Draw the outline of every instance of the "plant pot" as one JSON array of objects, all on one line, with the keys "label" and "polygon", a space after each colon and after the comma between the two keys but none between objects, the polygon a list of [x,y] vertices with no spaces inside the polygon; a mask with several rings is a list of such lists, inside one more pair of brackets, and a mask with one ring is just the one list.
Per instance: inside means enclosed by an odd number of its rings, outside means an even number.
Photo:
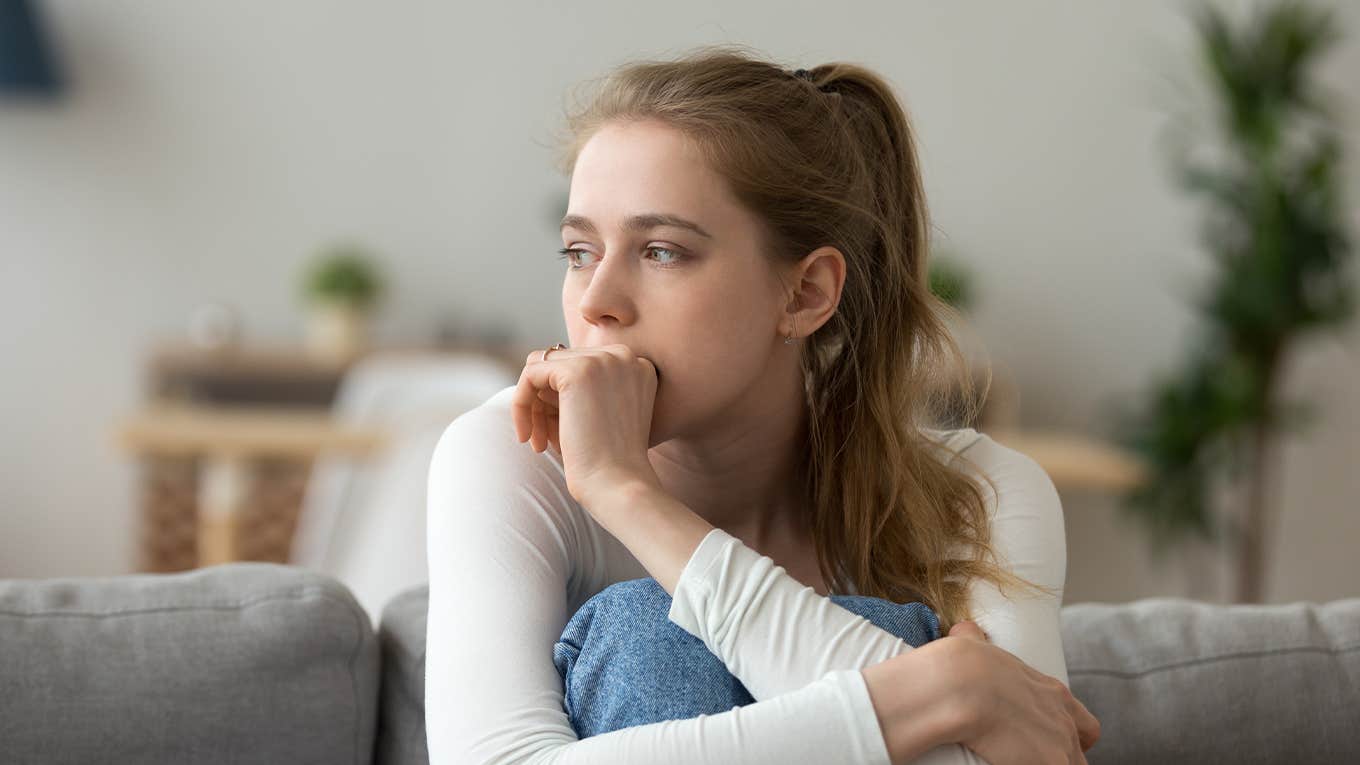
[{"label": "plant pot", "polygon": [[309,307],[307,330],[307,347],[309,352],[316,357],[332,361],[350,360],[363,351],[367,343],[368,312],[352,304],[335,302],[317,302]]}]

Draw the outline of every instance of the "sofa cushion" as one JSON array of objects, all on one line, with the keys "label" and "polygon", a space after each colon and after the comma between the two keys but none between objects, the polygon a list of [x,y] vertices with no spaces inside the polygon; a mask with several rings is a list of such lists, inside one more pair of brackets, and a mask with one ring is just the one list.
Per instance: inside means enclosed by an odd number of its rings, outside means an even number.
[{"label": "sofa cushion", "polygon": [[0,738],[5,762],[77,763],[100,762],[139,763],[371,763],[376,723],[379,652],[370,619],[342,584],[324,575],[277,563],[238,562],[171,574],[137,574],[109,577],[0,580]]},{"label": "sofa cushion", "polygon": [[[1360,736],[1355,736],[1356,709],[1360,707],[1360,597],[1321,604],[1302,602],[1284,605],[1223,605],[1178,598],[1151,598],[1120,604],[1082,603],[1061,608],[1061,627],[1072,692],[1101,720],[1102,738],[1085,756],[1092,765],[1160,763],[1317,763],[1360,762]],[[381,629],[384,672],[378,761],[384,765],[427,765],[423,703],[427,585],[404,592],[384,609]]]},{"label": "sofa cushion", "polygon": [[391,600],[382,610],[379,629],[383,671],[381,685],[376,761],[382,765],[429,765],[424,708],[426,631],[427,625],[428,585],[422,585],[405,591]]},{"label": "sofa cushion", "polygon": [[1180,598],[1150,598],[1122,604],[1077,603],[1062,608],[1062,633],[1072,691],[1101,722],[1102,738],[1086,755],[1090,763],[1317,763],[1360,762],[1360,737],[1356,733],[1360,703],[1360,597],[1321,604],[1302,602],[1280,605],[1214,604]]}]

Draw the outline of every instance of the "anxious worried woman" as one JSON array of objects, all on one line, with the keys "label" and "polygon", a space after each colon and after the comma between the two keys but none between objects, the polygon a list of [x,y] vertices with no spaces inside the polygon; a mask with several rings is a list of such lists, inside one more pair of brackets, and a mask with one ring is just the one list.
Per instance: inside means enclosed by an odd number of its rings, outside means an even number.
[{"label": "anxious worried woman", "polygon": [[[561,303],[570,343],[530,353],[519,381],[447,426],[430,465],[428,521],[429,601],[425,702],[431,763],[978,763],[1079,763],[1099,735],[1099,723],[1068,690],[1058,619],[1066,564],[1062,509],[1051,481],[1035,462],[972,428],[931,428],[942,402],[957,400],[938,380],[957,380],[970,398],[967,368],[943,318],[951,311],[928,290],[928,218],[915,143],[906,113],[883,78],[858,64],[838,63],[793,72],[734,47],[700,49],[677,60],[634,62],[613,72],[583,109],[569,115],[561,165],[571,183],[560,254],[566,261]],[[683,719],[665,718],[585,737],[563,691],[564,626],[584,605],[639,579],[664,589],[661,599],[626,601],[609,623],[627,633],[629,609],[662,607],[667,618],[651,621],[698,640],[755,701]],[[829,598],[864,595],[890,607],[914,601],[938,619],[938,637],[916,646]],[[593,665],[623,671],[574,699],[594,699],[655,673],[698,671],[663,654],[648,666],[638,653]]]}]

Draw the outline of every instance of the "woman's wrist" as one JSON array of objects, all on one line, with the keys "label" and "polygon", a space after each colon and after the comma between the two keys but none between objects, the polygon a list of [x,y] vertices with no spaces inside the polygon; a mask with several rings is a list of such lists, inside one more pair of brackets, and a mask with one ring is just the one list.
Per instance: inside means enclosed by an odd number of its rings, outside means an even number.
[{"label": "woman's wrist", "polygon": [[895,765],[908,762],[938,746],[961,741],[961,733],[970,723],[968,710],[959,705],[956,694],[950,693],[949,676],[941,651],[929,651],[930,643],[861,670],[883,734],[891,762]]},{"label": "woman's wrist", "polygon": [[598,493],[587,495],[587,501],[592,502],[586,509],[602,527],[621,542],[668,593],[673,596],[681,573],[700,543],[714,527],[655,483],[645,479],[635,479],[625,475],[610,484],[604,484]]}]

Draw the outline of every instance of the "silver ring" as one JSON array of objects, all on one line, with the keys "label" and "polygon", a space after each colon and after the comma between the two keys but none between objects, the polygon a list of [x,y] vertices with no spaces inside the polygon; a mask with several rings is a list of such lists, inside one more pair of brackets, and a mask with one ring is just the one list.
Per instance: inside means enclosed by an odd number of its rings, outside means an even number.
[{"label": "silver ring", "polygon": [[543,349],[541,356],[540,361],[546,361],[548,353],[553,350],[567,349],[565,345],[559,342],[547,348]]}]

